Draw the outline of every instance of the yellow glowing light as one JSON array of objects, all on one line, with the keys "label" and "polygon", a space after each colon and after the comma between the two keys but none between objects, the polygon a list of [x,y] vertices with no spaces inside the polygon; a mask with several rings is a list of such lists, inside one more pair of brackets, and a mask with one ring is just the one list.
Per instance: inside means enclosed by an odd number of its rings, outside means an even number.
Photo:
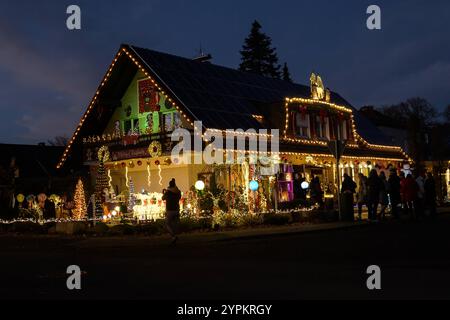
[{"label": "yellow glowing light", "polygon": [[158,164],[158,168],[159,180],[159,185],[162,186],[162,179],[161,170],[162,172],[161,166],[162,165]]}]

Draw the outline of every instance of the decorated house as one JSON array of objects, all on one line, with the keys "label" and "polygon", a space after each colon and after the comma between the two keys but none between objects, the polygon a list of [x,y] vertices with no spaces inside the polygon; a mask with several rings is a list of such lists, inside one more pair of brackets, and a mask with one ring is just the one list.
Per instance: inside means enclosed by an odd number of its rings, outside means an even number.
[{"label": "decorated house", "polygon": [[[293,181],[295,176],[303,176],[308,182],[314,175],[320,178],[326,197],[335,197],[337,181],[335,162],[327,143],[333,140],[346,141],[346,147],[340,163],[340,174],[346,172],[354,177],[358,172],[368,173],[371,168],[386,170],[390,167],[401,168],[409,159],[400,147],[391,145],[384,135],[339,95],[326,89],[319,75],[311,74],[311,86],[306,86],[265,77],[215,65],[207,61],[193,60],[123,44],[114,58],[60,160],[57,167],[61,169],[69,158],[83,155],[83,163],[90,167],[93,178],[97,177],[97,197],[104,201],[127,202],[130,210],[140,219],[154,218],[161,214],[163,207],[161,193],[173,177],[183,193],[182,203],[183,209],[191,209],[197,214],[202,214],[196,196],[203,187],[223,196],[222,200],[213,199],[210,210],[242,210],[252,212],[274,208],[277,202],[289,202],[295,199]],[[208,138],[203,133],[208,129],[224,135],[235,129],[244,129],[235,136],[266,138],[270,143],[274,136],[270,129],[279,129],[279,150],[266,154],[269,165],[252,164],[247,161],[240,164],[183,164],[170,156],[175,142],[171,141],[171,133],[178,128],[188,129],[194,138],[196,130],[200,132],[203,147],[208,146]],[[234,146],[224,150],[227,155],[243,151]],[[194,128],[194,121],[202,121],[202,128]],[[279,169],[267,174],[267,167]]]}]

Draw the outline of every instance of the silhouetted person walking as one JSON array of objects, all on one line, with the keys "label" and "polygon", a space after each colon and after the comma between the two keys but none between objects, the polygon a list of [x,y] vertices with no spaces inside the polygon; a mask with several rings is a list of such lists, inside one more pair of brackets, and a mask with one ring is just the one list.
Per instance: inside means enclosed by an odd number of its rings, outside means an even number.
[{"label": "silhouetted person walking", "polygon": [[380,192],[382,189],[382,183],[375,169],[371,169],[368,180],[368,208],[369,214],[368,212],[369,218],[368,216],[369,221],[376,221],[377,213],[377,209],[379,202],[380,196]]},{"label": "silhouetted person walking", "polygon": [[342,202],[343,216],[344,220],[351,221],[355,220],[354,219],[354,207],[353,194],[355,193],[356,189],[356,184],[350,176],[346,173],[345,173],[343,177],[344,177],[342,184],[341,192],[342,194]]},{"label": "silhouetted person walking", "polygon": [[358,216],[360,221],[362,218],[362,206],[365,205],[367,206],[368,195],[367,178],[364,174],[360,173],[358,175],[358,187],[357,196]]},{"label": "silhouetted person walking", "polygon": [[180,209],[179,202],[181,198],[181,193],[177,186],[176,187],[175,179],[173,179],[169,182],[169,186],[164,192],[162,199],[166,201],[166,210],[165,214],[166,218],[166,226],[172,238],[172,243],[175,244],[178,238],[177,236],[180,213],[179,214]]}]

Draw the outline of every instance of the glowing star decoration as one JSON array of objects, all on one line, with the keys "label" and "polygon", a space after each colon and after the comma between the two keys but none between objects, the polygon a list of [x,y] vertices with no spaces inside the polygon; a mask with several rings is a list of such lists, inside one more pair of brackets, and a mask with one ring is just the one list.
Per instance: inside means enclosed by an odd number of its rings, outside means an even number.
[{"label": "glowing star decoration", "polygon": [[249,189],[252,191],[257,191],[259,187],[259,183],[255,180],[251,180],[253,181],[250,181],[249,185]]},{"label": "glowing star decoration", "polygon": [[162,171],[161,166],[162,165],[158,164],[158,168],[159,180],[159,185],[162,186],[162,177],[161,173]]},{"label": "glowing star decoration", "polygon": [[309,188],[309,183],[307,181],[303,181],[301,184],[301,188],[305,190]]},{"label": "glowing star decoration", "polygon": [[202,180],[198,180],[195,184],[195,189],[199,191],[200,191],[204,190],[205,186],[205,184]]}]

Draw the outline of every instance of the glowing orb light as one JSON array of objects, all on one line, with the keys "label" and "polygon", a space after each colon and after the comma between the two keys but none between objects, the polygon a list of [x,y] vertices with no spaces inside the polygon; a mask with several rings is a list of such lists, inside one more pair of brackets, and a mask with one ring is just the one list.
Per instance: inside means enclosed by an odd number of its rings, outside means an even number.
[{"label": "glowing orb light", "polygon": [[112,211],[112,216],[116,216],[117,215],[117,211],[115,210]]},{"label": "glowing orb light", "polygon": [[120,212],[120,207],[118,206],[116,206],[114,210],[117,212]]},{"label": "glowing orb light", "polygon": [[308,189],[309,187],[309,183],[307,181],[303,181],[301,184],[301,188],[304,189]]},{"label": "glowing orb light", "polygon": [[249,185],[249,189],[252,191],[254,191],[258,190],[259,186],[258,182],[255,180],[251,180],[253,181],[250,181]]},{"label": "glowing orb light", "polygon": [[195,184],[195,189],[200,191],[204,190],[205,186],[205,184],[202,180],[198,180]]}]

